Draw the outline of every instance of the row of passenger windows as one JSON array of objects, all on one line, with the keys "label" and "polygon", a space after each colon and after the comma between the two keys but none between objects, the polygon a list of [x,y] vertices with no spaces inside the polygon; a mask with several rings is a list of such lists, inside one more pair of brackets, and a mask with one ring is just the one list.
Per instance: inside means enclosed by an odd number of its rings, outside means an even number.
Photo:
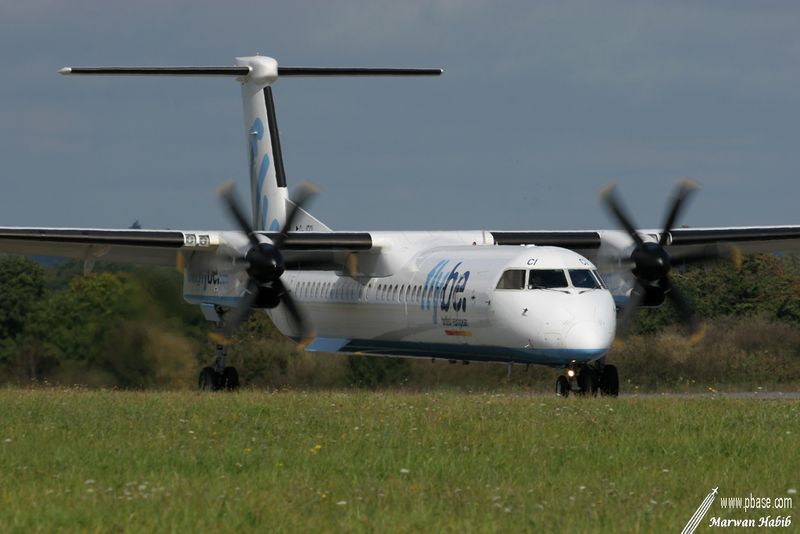
[{"label": "row of passenger windows", "polygon": [[300,282],[296,287],[294,291],[297,296],[306,299],[316,299],[327,300],[348,301],[353,302],[363,299],[366,290],[365,286],[351,280],[345,280],[341,282]]},{"label": "row of passenger windows", "polygon": [[[335,282],[299,282],[294,291],[299,298],[329,300],[347,302],[355,302],[369,299],[366,293],[372,288],[372,284],[366,286],[351,280]],[[426,299],[434,298],[435,288],[431,287],[425,288],[419,285],[393,284],[377,284],[374,297],[377,302],[397,302],[418,303]]]},{"label": "row of passenger windows", "polygon": [[496,287],[498,289],[552,289],[565,288],[572,287],[582,289],[594,289],[607,288],[596,270],[584,269],[535,269],[531,270],[517,269],[505,270]]},{"label": "row of passenger windows", "polygon": [[377,286],[376,297],[376,301],[402,302],[411,303],[419,303],[426,300],[431,299],[435,296],[435,289],[433,286],[425,287],[418,285],[400,285],[380,284]]}]

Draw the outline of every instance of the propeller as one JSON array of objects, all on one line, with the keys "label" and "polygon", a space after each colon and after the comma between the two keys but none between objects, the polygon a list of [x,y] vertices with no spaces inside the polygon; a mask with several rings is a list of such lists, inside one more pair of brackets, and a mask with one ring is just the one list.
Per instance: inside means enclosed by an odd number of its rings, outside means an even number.
[{"label": "propeller", "polygon": [[235,331],[249,316],[253,307],[272,308],[284,304],[295,329],[300,332],[303,339],[313,338],[313,331],[309,322],[280,278],[286,269],[282,252],[283,246],[288,235],[288,229],[292,228],[301,209],[318,193],[318,189],[310,183],[304,182],[297,188],[293,204],[287,214],[285,223],[277,236],[273,238],[271,243],[261,242],[236,197],[233,190],[233,181],[226,183],[220,190],[219,194],[230,215],[250,241],[251,248],[243,255],[230,255],[227,260],[245,265],[248,278],[245,292],[236,307],[226,317],[224,332],[224,338],[229,339]]},{"label": "propeller", "polygon": [[637,232],[629,214],[619,198],[614,185],[610,184],[600,192],[600,199],[622,228],[626,230],[636,245],[627,261],[635,278],[635,283],[620,319],[618,333],[625,334],[636,311],[644,302],[649,292],[654,292],[668,298],[673,303],[682,322],[687,325],[691,333],[691,341],[695,342],[702,338],[706,327],[698,321],[689,302],[673,283],[669,275],[672,268],[677,265],[707,263],[732,257],[738,262],[739,252],[734,247],[714,245],[671,255],[665,248],[671,241],[671,231],[685,209],[690,198],[699,188],[697,182],[687,178],[679,182],[671,198],[671,203],[665,219],[659,241],[644,241]]}]

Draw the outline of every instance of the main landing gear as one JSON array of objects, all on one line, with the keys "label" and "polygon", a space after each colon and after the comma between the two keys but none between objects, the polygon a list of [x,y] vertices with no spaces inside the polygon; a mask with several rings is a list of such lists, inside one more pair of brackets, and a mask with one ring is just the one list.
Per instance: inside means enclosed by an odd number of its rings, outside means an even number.
[{"label": "main landing gear", "polygon": [[214,332],[209,334],[209,338],[216,342],[215,349],[216,353],[213,365],[204,367],[199,374],[198,383],[199,389],[206,391],[228,390],[232,391],[238,389],[240,384],[237,368],[227,365],[227,345],[225,337],[225,320],[228,310],[219,306],[208,304],[202,304],[201,309],[206,319],[214,327]]},{"label": "main landing gear", "polygon": [[198,385],[200,390],[211,391],[225,390],[232,391],[238,389],[240,385],[239,377],[237,369],[231,366],[227,366],[227,345],[219,343],[216,346],[216,355],[214,365],[203,368],[199,376]]},{"label": "main landing gear", "polygon": [[566,397],[572,392],[581,396],[598,395],[617,397],[619,393],[619,381],[616,366],[599,362],[593,366],[588,364],[577,366],[573,365],[566,368],[565,374],[558,377],[555,388],[556,394],[561,397]]}]

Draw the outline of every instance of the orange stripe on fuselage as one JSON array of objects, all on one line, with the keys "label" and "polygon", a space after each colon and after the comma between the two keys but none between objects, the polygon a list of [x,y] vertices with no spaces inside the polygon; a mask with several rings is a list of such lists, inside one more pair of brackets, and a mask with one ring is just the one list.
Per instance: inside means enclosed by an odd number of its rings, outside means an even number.
[{"label": "orange stripe on fuselage", "polygon": [[449,336],[463,336],[467,337],[472,336],[472,332],[470,331],[458,330],[449,330],[445,329],[445,334]]}]

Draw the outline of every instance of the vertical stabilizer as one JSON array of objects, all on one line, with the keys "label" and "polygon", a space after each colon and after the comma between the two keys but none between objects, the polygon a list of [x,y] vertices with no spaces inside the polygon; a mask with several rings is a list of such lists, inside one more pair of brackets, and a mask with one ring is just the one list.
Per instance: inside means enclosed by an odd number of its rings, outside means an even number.
[{"label": "vertical stabilizer", "polygon": [[260,56],[236,58],[237,65],[250,67],[249,75],[241,78],[246,138],[248,148],[253,220],[253,227],[257,230],[277,231],[283,226],[286,216],[286,201],[288,197],[281,153],[271,85],[278,78],[278,65],[274,59]]}]

